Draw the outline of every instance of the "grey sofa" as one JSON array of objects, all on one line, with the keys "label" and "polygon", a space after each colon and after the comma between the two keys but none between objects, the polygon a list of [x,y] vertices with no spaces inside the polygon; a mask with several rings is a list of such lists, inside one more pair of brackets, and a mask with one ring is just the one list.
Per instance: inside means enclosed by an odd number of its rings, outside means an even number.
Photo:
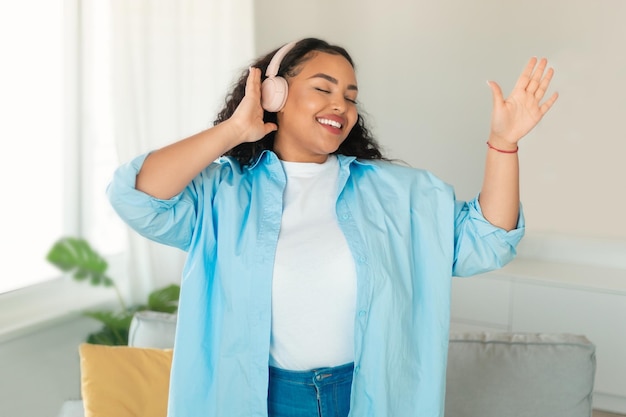
[{"label": "grey sofa", "polygon": [[[445,417],[590,417],[592,413],[592,398],[595,370],[595,346],[583,336],[567,334],[537,334],[485,333],[451,333],[448,358],[446,406]],[[139,312],[132,320],[128,345],[138,347],[169,348],[173,346],[176,319],[174,315],[150,312]],[[65,402],[58,417],[84,417],[81,400]]]},{"label": "grey sofa", "polygon": [[451,335],[448,358],[446,404],[445,417],[582,417],[590,417],[592,413],[592,397],[596,365],[595,360],[595,346],[583,336],[562,334],[466,333]]}]

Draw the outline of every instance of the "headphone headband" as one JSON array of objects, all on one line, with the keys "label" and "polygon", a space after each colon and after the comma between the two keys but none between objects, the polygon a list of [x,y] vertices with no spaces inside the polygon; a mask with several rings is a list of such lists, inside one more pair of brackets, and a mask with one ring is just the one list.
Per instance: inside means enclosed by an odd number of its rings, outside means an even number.
[{"label": "headphone headband", "polygon": [[278,73],[281,63],[285,55],[298,43],[294,41],[287,44],[282,47],[275,53],[270,62],[267,68],[265,76],[269,77],[275,77]]}]

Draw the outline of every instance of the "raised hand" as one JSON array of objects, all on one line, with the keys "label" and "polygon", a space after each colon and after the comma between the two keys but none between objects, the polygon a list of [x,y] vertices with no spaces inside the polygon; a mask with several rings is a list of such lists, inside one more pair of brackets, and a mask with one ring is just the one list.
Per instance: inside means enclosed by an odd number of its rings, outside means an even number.
[{"label": "raised hand", "polygon": [[269,133],[277,129],[276,123],[265,123],[263,119],[264,112],[261,106],[261,69],[251,67],[246,82],[245,95],[229,120],[229,121],[236,129],[241,143],[246,142],[254,142],[259,140]]},{"label": "raised hand", "polygon": [[533,57],[529,61],[526,67],[520,76],[511,94],[505,99],[499,86],[495,81],[489,81],[488,83],[492,91],[493,101],[493,108],[491,122],[490,142],[494,145],[516,145],[518,141],[535,127],[556,101],[559,93],[553,93],[547,101],[542,101],[555,71],[551,67],[546,71],[547,61],[544,57],[539,61]]},{"label": "raised hand", "polygon": [[160,199],[169,199],[178,194],[204,169],[222,155],[234,147],[245,142],[253,142],[262,138],[268,133],[277,129],[277,125],[273,123],[264,123],[263,118],[263,110],[261,106],[261,70],[252,67],[248,74],[244,97],[231,117],[224,122],[191,136],[154,151],[147,156],[136,179],[136,189]]}]

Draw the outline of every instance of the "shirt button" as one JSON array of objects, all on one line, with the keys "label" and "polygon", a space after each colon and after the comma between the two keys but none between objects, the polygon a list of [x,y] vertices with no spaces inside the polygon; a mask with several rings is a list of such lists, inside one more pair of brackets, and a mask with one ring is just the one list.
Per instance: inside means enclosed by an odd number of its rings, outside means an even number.
[{"label": "shirt button", "polygon": [[354,369],[354,373],[357,374],[358,374],[360,370],[360,366],[357,365]]},{"label": "shirt button", "polygon": [[348,220],[350,218],[350,214],[349,214],[346,213],[342,215],[342,219],[344,220]]},{"label": "shirt button", "polygon": [[366,311],[362,310],[360,311],[359,312],[359,316],[361,317],[365,317],[367,313]]}]

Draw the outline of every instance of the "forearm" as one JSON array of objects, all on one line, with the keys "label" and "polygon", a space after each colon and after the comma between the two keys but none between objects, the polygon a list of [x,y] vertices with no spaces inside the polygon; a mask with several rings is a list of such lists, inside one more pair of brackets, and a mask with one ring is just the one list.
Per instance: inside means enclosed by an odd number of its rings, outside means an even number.
[{"label": "forearm", "polygon": [[[492,224],[506,230],[515,229],[518,220],[520,199],[519,192],[519,162],[517,153],[506,153],[488,148],[486,159],[484,178],[479,200],[483,215]],[[488,142],[498,149],[507,151],[514,150],[516,146],[498,140],[491,136]]]},{"label": "forearm", "polygon": [[483,185],[479,199],[483,215],[491,224],[506,230],[511,230],[516,227],[519,215],[519,165],[518,156],[515,150],[520,139],[533,129],[558,98],[558,94],[554,93],[542,104],[541,102],[553,76],[553,69],[546,70],[547,61],[544,57],[540,60],[532,57],[519,78],[510,96],[505,100],[498,84],[492,81],[487,82],[492,91],[494,106],[492,114],[490,135],[488,143],[504,152],[489,148],[487,155]]},{"label": "forearm", "polygon": [[151,153],[146,159],[136,179],[135,188],[154,197],[162,199],[168,199],[180,193],[201,171],[227,151],[231,149],[239,143],[236,133],[227,121],[190,137],[179,141]]}]

